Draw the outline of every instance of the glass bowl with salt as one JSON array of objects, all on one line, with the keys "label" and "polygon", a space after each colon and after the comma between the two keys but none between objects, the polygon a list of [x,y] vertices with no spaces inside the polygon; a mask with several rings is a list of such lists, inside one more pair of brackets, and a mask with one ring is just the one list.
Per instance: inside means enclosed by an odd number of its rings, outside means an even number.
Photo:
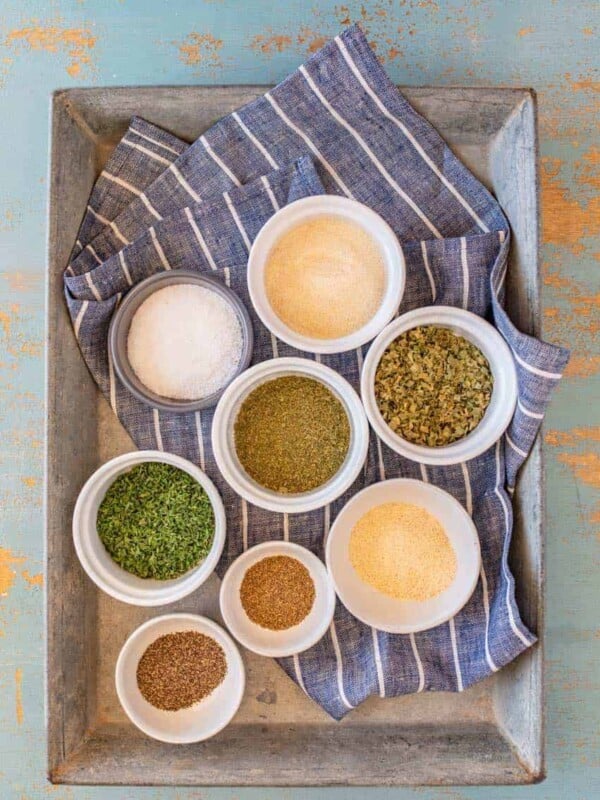
[{"label": "glass bowl with salt", "polygon": [[173,270],[152,275],[134,287],[116,309],[110,325],[108,339],[109,356],[120,381],[138,400],[159,410],[186,413],[214,407],[225,389],[250,363],[253,347],[253,329],[246,307],[235,292],[218,279],[188,270]]}]

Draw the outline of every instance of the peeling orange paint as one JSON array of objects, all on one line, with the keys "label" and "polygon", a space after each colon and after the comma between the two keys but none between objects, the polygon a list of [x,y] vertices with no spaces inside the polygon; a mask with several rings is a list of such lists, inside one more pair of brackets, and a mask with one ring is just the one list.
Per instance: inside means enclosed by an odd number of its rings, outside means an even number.
[{"label": "peeling orange paint", "polygon": [[588,378],[600,372],[600,356],[586,356],[572,355],[564,373],[565,377]]},{"label": "peeling orange paint", "polygon": [[19,727],[23,722],[24,713],[23,715],[22,690],[22,681],[23,673],[21,668],[17,668],[15,671],[15,706],[16,720]]},{"label": "peeling orange paint", "polygon": [[520,37],[524,37],[534,32],[535,30],[536,29],[532,26],[528,26],[530,27],[524,27],[519,30],[517,35]]},{"label": "peeling orange paint", "polygon": [[302,27],[297,37],[298,44],[305,47],[308,53],[314,53],[323,47],[329,39],[328,36],[320,34],[305,27]]},{"label": "peeling orange paint", "polygon": [[600,232],[600,196],[592,197],[585,207],[570,194],[568,190],[559,180],[560,162],[556,159],[544,158],[542,162],[541,181],[542,199],[543,238],[545,243],[567,247],[574,253],[580,253],[583,249],[582,238],[592,237]]},{"label": "peeling orange paint", "polygon": [[572,468],[576,477],[583,482],[596,488],[600,488],[600,457],[597,453],[559,453],[558,460]]},{"label": "peeling orange paint", "polygon": [[179,48],[179,57],[182,62],[189,66],[193,66],[204,65],[215,68],[222,66],[222,61],[219,52],[223,46],[223,40],[218,39],[209,33],[204,33],[190,32],[182,42],[175,41],[171,43]]},{"label": "peeling orange paint", "polygon": [[4,39],[4,44],[15,52],[30,51],[42,51],[50,53],[61,53],[66,54],[69,60],[65,70],[72,77],[77,77],[81,72],[82,68],[91,64],[91,58],[90,51],[95,47],[97,39],[88,28],[68,28],[61,26],[59,19],[48,25],[40,25],[37,20],[32,20],[29,25],[9,32]]},{"label": "peeling orange paint", "polygon": [[11,318],[6,312],[0,311],[0,325],[2,328],[7,339],[10,335],[11,329]]},{"label": "peeling orange paint", "polygon": [[572,80],[570,73],[566,73],[565,77],[574,91],[585,91],[600,92],[600,81],[596,81],[592,77],[586,76],[581,76],[576,80]]},{"label": "peeling orange paint", "polygon": [[7,596],[13,584],[17,573],[10,565],[20,564],[25,561],[25,557],[14,556],[10,550],[4,548],[0,548],[0,597]]},{"label": "peeling orange paint", "polygon": [[276,52],[282,52],[292,45],[292,37],[284,34],[274,34],[269,36],[259,35],[254,38],[250,44],[253,49],[258,50],[264,54],[268,54],[270,55]]},{"label": "peeling orange paint", "polygon": [[28,570],[23,570],[22,575],[23,579],[27,582],[30,587],[43,586],[44,578],[43,573],[39,573],[34,575],[31,575]]},{"label": "peeling orange paint", "polygon": [[591,441],[600,442],[600,427],[578,427],[567,431],[553,430],[547,430],[545,437],[545,442],[552,446],[573,446],[580,441]]},{"label": "peeling orange paint", "polygon": [[37,479],[34,477],[27,476],[21,478],[22,481],[27,487],[32,488],[36,486],[37,484]]}]

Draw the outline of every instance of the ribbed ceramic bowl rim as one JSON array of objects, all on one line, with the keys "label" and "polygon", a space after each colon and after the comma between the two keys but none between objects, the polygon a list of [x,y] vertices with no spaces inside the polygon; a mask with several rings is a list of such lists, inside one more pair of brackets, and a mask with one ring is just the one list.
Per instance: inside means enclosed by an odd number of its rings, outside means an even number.
[{"label": "ribbed ceramic bowl rim", "polygon": [[[212,443],[215,460],[224,478],[234,491],[247,501],[261,508],[282,513],[302,513],[322,507],[332,502],[350,487],[361,471],[367,456],[369,437],[368,422],[359,396],[343,376],[328,367],[310,359],[293,357],[273,359],[259,363],[244,372],[226,389],[217,406],[212,424]],[[339,470],[329,481],[313,490],[302,494],[278,494],[262,487],[247,474],[237,459],[233,437],[233,426],[239,409],[246,396],[261,384],[285,375],[298,375],[316,379],[329,388],[342,403],[348,416],[351,430],[350,446],[345,460]]]},{"label": "ribbed ceramic bowl rim", "polygon": [[[199,467],[177,455],[160,451],[146,450],[127,453],[110,460],[97,469],[87,480],[80,492],[75,505],[72,522],[72,531],[74,546],[81,565],[88,576],[102,591],[122,602],[141,607],[154,607],[168,604],[184,598],[204,583],[214,571],[223,551],[226,535],[226,517],[222,500],[215,485]],[[93,547],[86,545],[85,538],[91,538],[103,548],[96,529],[96,515],[92,510],[93,504],[102,502],[99,494],[106,482],[105,492],[119,475],[138,465],[148,461],[169,464],[185,471],[206,491],[212,506],[215,520],[215,530],[211,548],[205,559],[179,578],[160,582],[160,589],[155,589],[141,579],[128,573],[111,560],[108,553],[109,567],[105,568],[93,553]]]},{"label": "ribbed ceramic bowl rim", "polygon": [[[173,613],[155,617],[139,625],[129,636],[121,648],[115,667],[115,686],[118,698],[122,707],[130,721],[144,733],[154,739],[172,744],[190,744],[208,739],[220,732],[229,724],[239,709],[244,694],[246,680],[244,664],[237,645],[229,633],[217,623],[204,616],[188,613]],[[195,625],[204,628],[209,636],[227,643],[235,662],[232,666],[228,661],[228,669],[233,666],[233,677],[238,679],[232,682],[236,697],[233,712],[219,721],[207,735],[200,737],[179,737],[164,735],[160,736],[155,732],[150,731],[142,721],[131,703],[124,686],[123,675],[123,663],[130,649],[141,634],[150,628],[160,628],[167,620],[181,622],[181,630],[186,630]],[[200,700],[197,713],[202,713]]]},{"label": "ribbed ceramic bowl rim", "polygon": [[[236,293],[216,278],[189,270],[178,269],[158,273],[143,280],[129,291],[114,313],[109,327],[108,342],[109,356],[112,361],[116,373],[123,384],[136,398],[147,405],[159,410],[180,413],[187,413],[214,407],[228,384],[249,366],[252,356],[254,338],[252,324],[246,307]],[[242,353],[238,366],[227,383],[216,392],[198,400],[180,401],[161,396],[151,391],[139,380],[128,361],[127,352],[127,339],[128,327],[139,306],[154,292],[167,287],[181,284],[192,284],[212,290],[228,302],[235,312],[239,320],[242,333]],[[127,330],[123,331],[123,325],[127,325]]]},{"label": "ribbed ceramic bowl rim", "polygon": [[[375,337],[393,317],[397,311],[403,296],[406,277],[406,269],[403,251],[393,230],[376,212],[355,200],[331,195],[319,195],[298,200],[280,209],[265,223],[252,244],[249,257],[247,275],[249,294],[256,313],[266,327],[277,337],[288,344],[304,352],[325,354],[340,353],[358,348]],[[369,233],[381,247],[386,267],[386,286],[380,307],[370,320],[362,327],[346,336],[334,339],[321,339],[304,336],[289,328],[275,313],[268,300],[264,284],[264,270],[269,253],[276,242],[282,235],[302,221],[323,215],[334,215],[344,217],[359,225]]]},{"label": "ribbed ceramic bowl rim", "polygon": [[[230,632],[245,648],[263,656],[277,658],[291,656],[303,652],[321,640],[329,628],[335,612],[336,595],[331,577],[325,565],[319,557],[303,546],[293,542],[277,540],[270,540],[256,545],[246,550],[233,561],[222,579],[219,598],[221,614]],[[246,562],[250,561],[243,573],[254,563],[259,563],[252,558],[260,554],[264,559],[270,555],[287,556],[300,561],[308,570],[317,591],[321,588],[321,597],[327,608],[327,612],[319,619],[302,641],[301,646],[272,645],[261,647],[249,636],[239,629],[235,622],[235,616],[231,611],[232,604],[239,604],[242,608],[238,590],[237,597],[233,597],[232,577]],[[273,638],[284,638],[287,634],[292,635],[293,628],[286,631],[272,631]]]},{"label": "ribbed ceramic bowl rim", "polygon": [[[468,311],[448,306],[428,306],[411,311],[397,318],[382,331],[372,344],[365,359],[361,376],[361,395],[368,418],[374,431],[392,450],[405,457],[417,462],[430,465],[449,465],[467,461],[481,454],[495,443],[504,433],[514,414],[518,395],[517,372],[511,351],[501,334],[490,324],[482,318]],[[440,447],[426,447],[409,442],[393,432],[384,420],[377,406],[374,384],[377,367],[382,356],[389,344],[401,334],[414,327],[432,325],[448,328],[467,339],[480,349],[487,359],[493,374],[494,382],[490,403],[480,423],[469,435],[449,445]]]}]

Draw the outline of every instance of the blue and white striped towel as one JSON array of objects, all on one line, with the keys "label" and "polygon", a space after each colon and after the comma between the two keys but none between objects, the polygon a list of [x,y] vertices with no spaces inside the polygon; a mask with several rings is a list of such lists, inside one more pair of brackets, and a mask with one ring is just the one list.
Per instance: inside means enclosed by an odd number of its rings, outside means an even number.
[{"label": "blue and white striped towel", "polygon": [[[228,539],[221,570],[245,548],[266,539],[287,538],[305,545],[321,556],[329,525],[348,498],[366,484],[401,475],[433,482],[453,494],[473,517],[480,534],[483,563],[480,580],[470,602],[452,621],[428,632],[408,636],[380,633],[355,620],[338,602],[334,623],[320,643],[298,657],[282,659],[280,664],[305,692],[337,719],[371,695],[390,696],[427,690],[460,691],[503,666],[536,641],[523,623],[514,599],[514,582],[507,563],[513,520],[509,491],[533,443],[551,392],[567,362],[567,353],[515,330],[502,307],[510,231],[498,203],[454,156],[430,124],[416,113],[388,78],[357,26],[336,37],[275,89],[217,123],[191,146],[137,117],[114,152],[94,188],[65,279],[66,298],[80,347],[94,378],[138,446],[173,451],[199,464],[219,486],[228,515]],[[211,411],[187,415],[160,413],[138,403],[119,383],[108,360],[106,342],[109,320],[120,298],[134,284],[158,270],[188,268],[214,273],[238,292],[251,310],[244,277],[249,246],[265,221],[282,205],[304,196],[325,192],[356,198],[382,215],[397,233],[408,265],[407,288],[400,312],[432,303],[456,305],[492,319],[511,347],[518,367],[519,404],[506,436],[482,456],[454,467],[422,467],[393,453],[372,434],[366,470],[347,494],[323,510],[290,517],[259,510],[236,496],[220,477],[210,448]],[[256,340],[254,361],[299,353],[272,337],[253,315]],[[321,359],[357,387],[365,349]]]}]

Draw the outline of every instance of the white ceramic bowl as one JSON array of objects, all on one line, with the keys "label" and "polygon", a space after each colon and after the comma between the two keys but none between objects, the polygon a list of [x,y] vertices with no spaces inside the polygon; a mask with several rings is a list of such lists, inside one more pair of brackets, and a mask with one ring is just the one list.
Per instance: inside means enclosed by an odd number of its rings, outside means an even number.
[{"label": "white ceramic bowl", "polygon": [[[255,505],[268,510],[284,513],[302,513],[322,507],[334,500],[350,487],[361,471],[367,455],[369,436],[368,424],[360,398],[347,381],[335,371],[315,361],[301,358],[279,358],[262,362],[245,371],[227,387],[216,408],[212,428],[212,445],[215,458],[222,475],[236,493]],[[351,431],[349,451],[339,471],[326,483],[309,492],[298,494],[279,494],[263,487],[248,475],[237,458],[234,440],[234,423],[242,403],[249,394],[261,384],[272,379],[291,375],[298,375],[316,379],[329,388],[344,406],[349,420]]]},{"label": "white ceramic bowl", "polygon": [[[365,359],[361,377],[361,395],[368,418],[376,434],[394,451],[416,462],[433,465],[448,465],[467,461],[481,454],[490,447],[502,436],[514,414],[518,390],[516,369],[511,351],[499,332],[482,318],[468,311],[448,306],[430,306],[417,309],[400,316],[386,327],[372,344]],[[414,444],[402,438],[391,429],[384,420],[377,406],[374,387],[376,371],[381,358],[388,345],[404,332],[415,327],[433,325],[447,328],[467,339],[479,349],[489,362],[494,382],[490,403],[479,425],[467,436],[447,446],[431,447]]]},{"label": "white ceramic bowl", "polygon": [[[317,643],[327,631],[333,618],[336,600],[334,589],[326,569],[320,559],[307,549],[294,543],[282,541],[270,541],[255,546],[246,551],[234,561],[223,578],[220,591],[220,603],[221,613],[227,626],[235,638],[248,649],[260,655],[271,657],[281,657],[293,655],[303,651]],[[241,604],[240,587],[247,570],[262,559],[270,556],[287,556],[298,559],[308,570],[315,584],[315,600],[312,609],[303,621],[289,629],[280,631],[268,630],[251,621]]]},{"label": "white ceramic bowl", "polygon": [[[392,479],[368,486],[357,494],[345,505],[332,526],[326,543],[326,562],[339,599],[355,617],[377,629],[388,632],[402,634],[421,631],[436,627],[456,615],[469,599],[477,583],[481,565],[479,537],[472,520],[460,503],[444,490],[424,482],[410,479]],[[353,527],[372,507],[392,502],[413,504],[423,507],[439,520],[456,554],[457,573],[450,587],[436,597],[421,602],[396,600],[379,592],[361,580],[350,561],[349,544]]]},{"label": "white ceramic bowl", "polygon": [[[354,200],[333,195],[319,195],[298,200],[280,209],[263,227],[255,239],[250,251],[247,273],[249,293],[256,313],[268,329],[283,341],[302,351],[316,353],[337,353],[355,349],[374,338],[391,319],[397,311],[403,296],[406,276],[406,269],[403,253],[396,236],[391,228],[381,217],[368,207]],[[321,215],[333,215],[340,216],[362,227],[380,246],[384,261],[386,276],[386,286],[380,307],[373,317],[361,328],[346,336],[334,339],[322,339],[303,336],[285,325],[275,313],[268,300],[264,283],[265,268],[269,253],[280,237],[290,229],[307,220]]]},{"label": "white ceramic bowl", "polygon": [[[131,722],[147,735],[160,741],[177,744],[198,742],[213,736],[224,728],[236,714],[243,696],[245,685],[245,672],[243,662],[237,647],[229,635],[212,620],[194,614],[170,614],[154,618],[139,626],[128,638],[122,648],[116,664],[115,675],[116,690],[121,704]],[[193,630],[212,638],[224,649],[227,665],[227,672],[221,684],[209,695],[191,707],[177,711],[166,711],[155,708],[142,695],[137,684],[136,673],[139,660],[149,645],[159,637],[169,633]]]},{"label": "white ceramic bowl", "polygon": [[[158,606],[174,602],[188,595],[200,586],[214,570],[221,555],[225,542],[226,522],[223,504],[217,489],[207,475],[192,463],[178,456],[164,452],[150,450],[131,452],[115,458],[101,466],[88,480],[82,489],[76,503],[73,518],[73,538],[76,551],[82,566],[93,582],[101,589],[116,599],[136,606]],[[212,547],[205,559],[182,576],[171,580],[142,579],[125,571],[113,561],[97,534],[96,523],[98,509],[108,489],[119,475],[128,471],[134,466],[149,461],[170,464],[186,472],[204,488],[211,502],[215,519],[215,530]]]}]

